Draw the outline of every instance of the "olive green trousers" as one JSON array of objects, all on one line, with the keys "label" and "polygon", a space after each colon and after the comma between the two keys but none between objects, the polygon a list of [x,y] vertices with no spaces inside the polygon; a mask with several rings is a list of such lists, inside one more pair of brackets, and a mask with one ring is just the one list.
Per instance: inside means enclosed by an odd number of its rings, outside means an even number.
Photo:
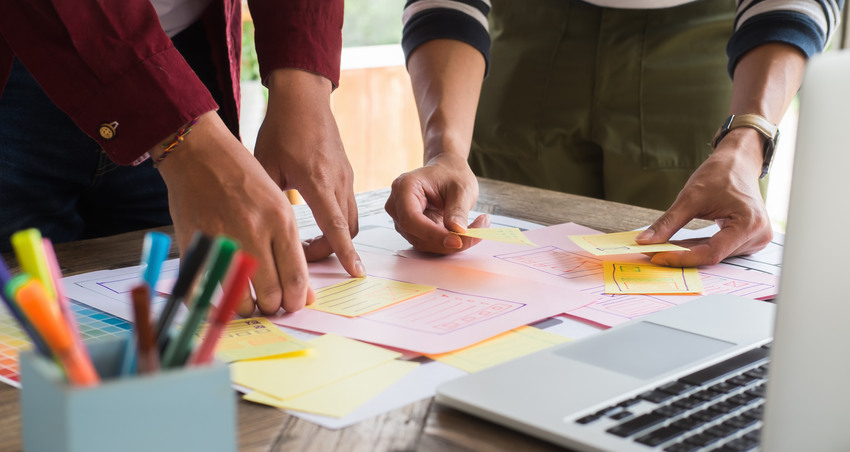
[{"label": "olive green trousers", "polygon": [[709,142],[727,115],[731,89],[725,46],[733,30],[735,0],[703,0],[673,8],[647,10],[602,8],[573,0],[492,0],[490,24],[493,41],[489,74],[483,84],[469,162],[476,175],[659,209],[668,208],[691,174],[710,154]]}]

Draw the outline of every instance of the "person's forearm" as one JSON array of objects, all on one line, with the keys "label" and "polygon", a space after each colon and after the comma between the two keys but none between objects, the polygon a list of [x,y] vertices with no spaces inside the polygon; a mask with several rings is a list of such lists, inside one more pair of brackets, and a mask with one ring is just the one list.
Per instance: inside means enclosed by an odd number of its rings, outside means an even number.
[{"label": "person's forearm", "polygon": [[[735,68],[732,95],[730,102],[729,113],[737,115],[748,114],[757,114],[765,117],[773,123],[778,125],[800,87],[805,69],[806,59],[803,53],[793,46],[780,43],[770,43],[755,48],[743,56]],[[762,162],[761,146],[742,146],[743,143],[762,139],[755,130],[748,128],[739,128],[731,131],[723,140],[723,144],[739,144],[734,146],[724,146],[725,149],[746,149],[753,154],[749,159],[756,166],[760,166]]]},{"label": "person's forearm", "polygon": [[[330,104],[330,97],[334,87],[331,80],[324,76],[304,70],[286,68],[273,70],[268,77],[269,98],[263,125],[278,129],[294,124],[300,124],[306,119],[308,125],[304,126],[318,130],[334,130],[337,140],[339,134]],[[264,165],[274,181],[285,189],[295,188],[276,165],[268,166]],[[298,153],[304,149],[288,149],[277,142],[269,146],[259,140],[254,148],[264,148],[257,155],[260,159],[263,150],[276,150],[274,152]],[[268,154],[261,157],[270,157]]]},{"label": "person's forearm", "polygon": [[443,152],[454,152],[466,159],[471,144],[473,125],[483,78],[485,71],[485,61],[480,52],[471,46],[459,41],[439,39],[423,44],[414,51],[409,60],[408,66],[421,125],[424,144],[424,163]]},{"label": "person's forearm", "polygon": [[301,107],[322,98],[322,107],[329,106],[331,92],[333,91],[333,85],[331,80],[324,76],[304,70],[293,68],[282,68],[271,71],[267,81],[267,85],[269,89],[269,103],[274,104],[278,102],[296,102],[296,105],[283,106],[288,108]]},{"label": "person's forearm", "polygon": [[743,56],[735,69],[732,96],[730,104],[730,114],[745,114],[749,113],[760,114],[775,123],[779,122],[795,96],[801,84],[806,62],[805,56],[795,47],[780,43],[772,43],[757,47]]}]

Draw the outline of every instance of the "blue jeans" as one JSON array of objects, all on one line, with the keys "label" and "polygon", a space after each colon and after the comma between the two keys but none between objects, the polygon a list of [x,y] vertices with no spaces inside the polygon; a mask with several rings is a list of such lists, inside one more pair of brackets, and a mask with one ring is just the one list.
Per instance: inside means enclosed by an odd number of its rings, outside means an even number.
[{"label": "blue jeans", "polygon": [[16,231],[27,228],[37,228],[55,243],[109,235],[146,228],[171,224],[166,187],[158,172],[149,161],[137,167],[119,166],[111,161],[96,142],[83,133],[64,112],[57,108],[17,59],[0,99],[0,251],[10,251],[9,236]]}]

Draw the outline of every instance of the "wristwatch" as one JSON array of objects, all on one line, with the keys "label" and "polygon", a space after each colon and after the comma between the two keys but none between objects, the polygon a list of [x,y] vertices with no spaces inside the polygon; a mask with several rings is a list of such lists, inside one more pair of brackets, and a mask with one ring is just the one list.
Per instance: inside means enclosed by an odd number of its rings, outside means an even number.
[{"label": "wristwatch", "polygon": [[764,177],[768,174],[779,138],[779,130],[778,126],[772,123],[766,118],[760,115],[754,114],[743,114],[741,115],[730,115],[721,126],[716,133],[711,143],[712,149],[716,148],[718,144],[731,130],[741,127],[747,127],[752,128],[761,134],[764,138],[763,163],[760,178]]}]

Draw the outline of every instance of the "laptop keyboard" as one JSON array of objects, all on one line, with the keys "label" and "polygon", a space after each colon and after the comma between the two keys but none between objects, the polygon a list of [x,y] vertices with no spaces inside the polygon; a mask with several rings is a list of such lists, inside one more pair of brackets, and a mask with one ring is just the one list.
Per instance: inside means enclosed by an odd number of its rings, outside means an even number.
[{"label": "laptop keyboard", "polygon": [[757,450],[762,419],[769,345],[746,352],[646,392],[636,397],[619,402],[575,421],[584,425],[601,425],[608,434],[667,452],[715,451],[720,452]]}]

